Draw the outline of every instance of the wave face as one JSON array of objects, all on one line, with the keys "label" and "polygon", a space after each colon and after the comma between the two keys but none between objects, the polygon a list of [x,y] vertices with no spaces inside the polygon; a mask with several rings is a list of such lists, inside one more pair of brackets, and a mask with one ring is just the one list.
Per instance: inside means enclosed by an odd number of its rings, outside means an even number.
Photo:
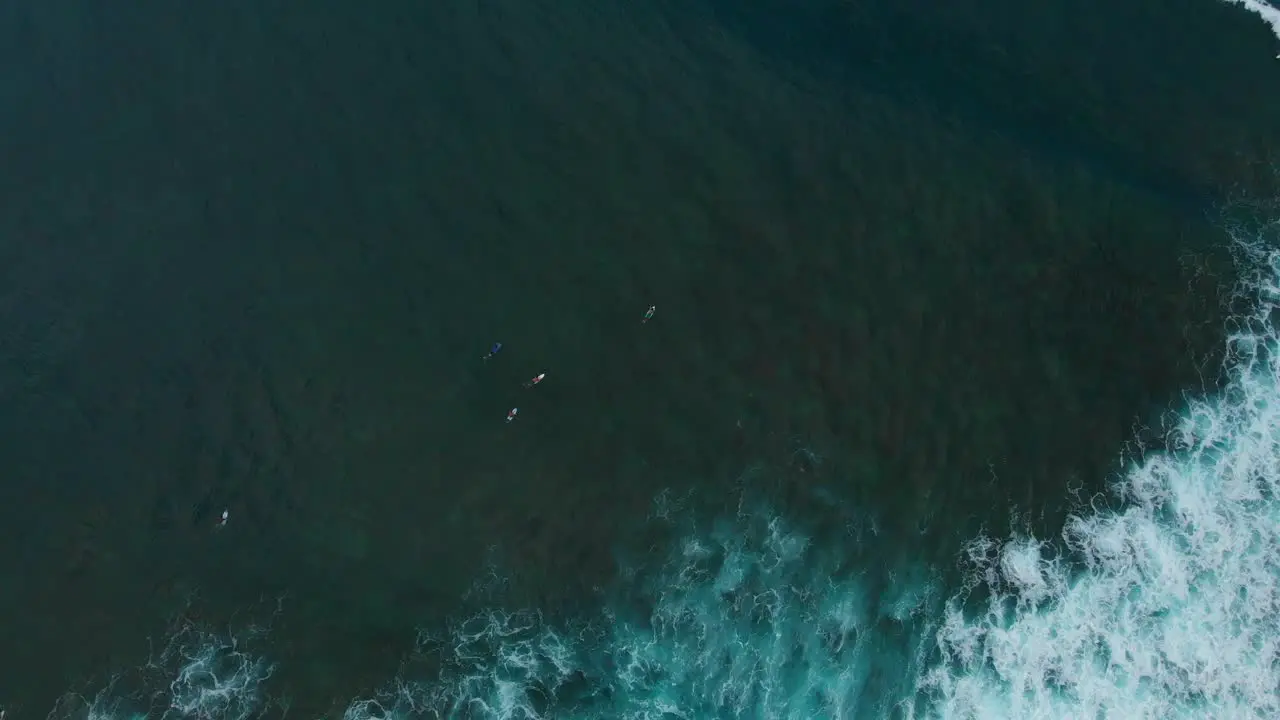
[{"label": "wave face", "polygon": [[[1081,500],[1060,537],[975,538],[962,556],[960,585],[948,587],[940,570],[908,558],[874,563],[877,530],[873,519],[846,511],[838,530],[817,531],[758,504],[702,525],[679,500],[663,494],[654,502],[654,523],[665,523],[675,539],[663,562],[631,565],[600,597],[596,612],[566,619],[494,606],[419,642],[419,664],[409,663],[378,695],[353,701],[343,712],[346,718],[616,718],[647,719],[873,717],[938,718],[1244,718],[1280,716],[1280,332],[1275,323],[1280,297],[1280,225],[1237,240],[1244,275],[1239,290],[1251,309],[1231,323],[1223,392],[1189,400],[1169,425],[1166,448],[1145,453],[1117,478],[1109,495]],[[250,718],[288,705],[264,692],[274,671],[268,631],[253,626],[235,637],[183,625],[136,678],[114,682],[92,697],[69,695],[54,717]]]}]

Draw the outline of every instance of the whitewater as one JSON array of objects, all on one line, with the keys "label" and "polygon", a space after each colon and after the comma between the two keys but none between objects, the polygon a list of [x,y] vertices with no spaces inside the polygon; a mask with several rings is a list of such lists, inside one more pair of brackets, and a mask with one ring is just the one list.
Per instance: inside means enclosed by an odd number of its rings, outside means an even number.
[{"label": "whitewater", "polygon": [[1280,10],[1265,0],[1225,0],[1225,2],[1238,5],[1257,15],[1271,27],[1276,36],[1280,39]]}]

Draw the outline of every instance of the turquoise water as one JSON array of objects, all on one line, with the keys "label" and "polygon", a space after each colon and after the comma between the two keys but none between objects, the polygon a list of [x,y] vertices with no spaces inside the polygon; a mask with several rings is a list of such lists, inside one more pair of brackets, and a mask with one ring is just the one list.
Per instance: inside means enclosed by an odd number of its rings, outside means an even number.
[{"label": "turquoise water", "polygon": [[7,100],[3,219],[3,462],[0,704],[7,717],[367,718],[1266,717],[1277,714],[1277,343],[1273,317],[1280,290],[1275,174],[1275,15],[1266,5],[1200,2],[1176,7],[903,8],[881,3],[565,5],[508,2],[442,6],[94,10],[69,3],[10,10],[4,26]]}]

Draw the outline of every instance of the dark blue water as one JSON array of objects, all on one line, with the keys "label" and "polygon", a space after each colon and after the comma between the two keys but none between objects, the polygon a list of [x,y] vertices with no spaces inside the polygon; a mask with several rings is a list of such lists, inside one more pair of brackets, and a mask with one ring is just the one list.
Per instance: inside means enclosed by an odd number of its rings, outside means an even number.
[{"label": "dark blue water", "polygon": [[[758,0],[749,4],[496,2],[359,7],[249,3],[99,9],[78,2],[10,3],[0,10],[0,558],[0,705],[13,720],[50,713],[243,717],[278,714],[533,717],[859,717],[906,712],[897,702],[921,694],[920,715],[964,693],[920,680],[943,663],[945,603],[972,577],[975,537],[1059,537],[1068,516],[1152,445],[1189,395],[1212,397],[1222,387],[1223,335],[1258,294],[1231,295],[1243,272],[1228,230],[1248,216],[1248,238],[1264,237],[1273,196],[1280,121],[1273,35],[1255,14],[1218,2],[919,6]],[[1027,567],[1020,544],[1003,567]],[[989,587],[970,602],[1001,602]]]}]

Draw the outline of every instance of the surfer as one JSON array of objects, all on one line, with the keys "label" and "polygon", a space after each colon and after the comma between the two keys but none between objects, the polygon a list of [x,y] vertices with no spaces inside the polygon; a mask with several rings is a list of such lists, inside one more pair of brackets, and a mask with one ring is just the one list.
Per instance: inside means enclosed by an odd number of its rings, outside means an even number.
[{"label": "surfer", "polygon": [[487,361],[493,357],[502,349],[503,345],[499,342],[495,342],[491,347],[490,351],[486,355],[482,357],[482,360]]},{"label": "surfer", "polygon": [[534,377],[523,385],[524,388],[531,388],[537,385],[546,377],[546,373],[544,372]]}]

